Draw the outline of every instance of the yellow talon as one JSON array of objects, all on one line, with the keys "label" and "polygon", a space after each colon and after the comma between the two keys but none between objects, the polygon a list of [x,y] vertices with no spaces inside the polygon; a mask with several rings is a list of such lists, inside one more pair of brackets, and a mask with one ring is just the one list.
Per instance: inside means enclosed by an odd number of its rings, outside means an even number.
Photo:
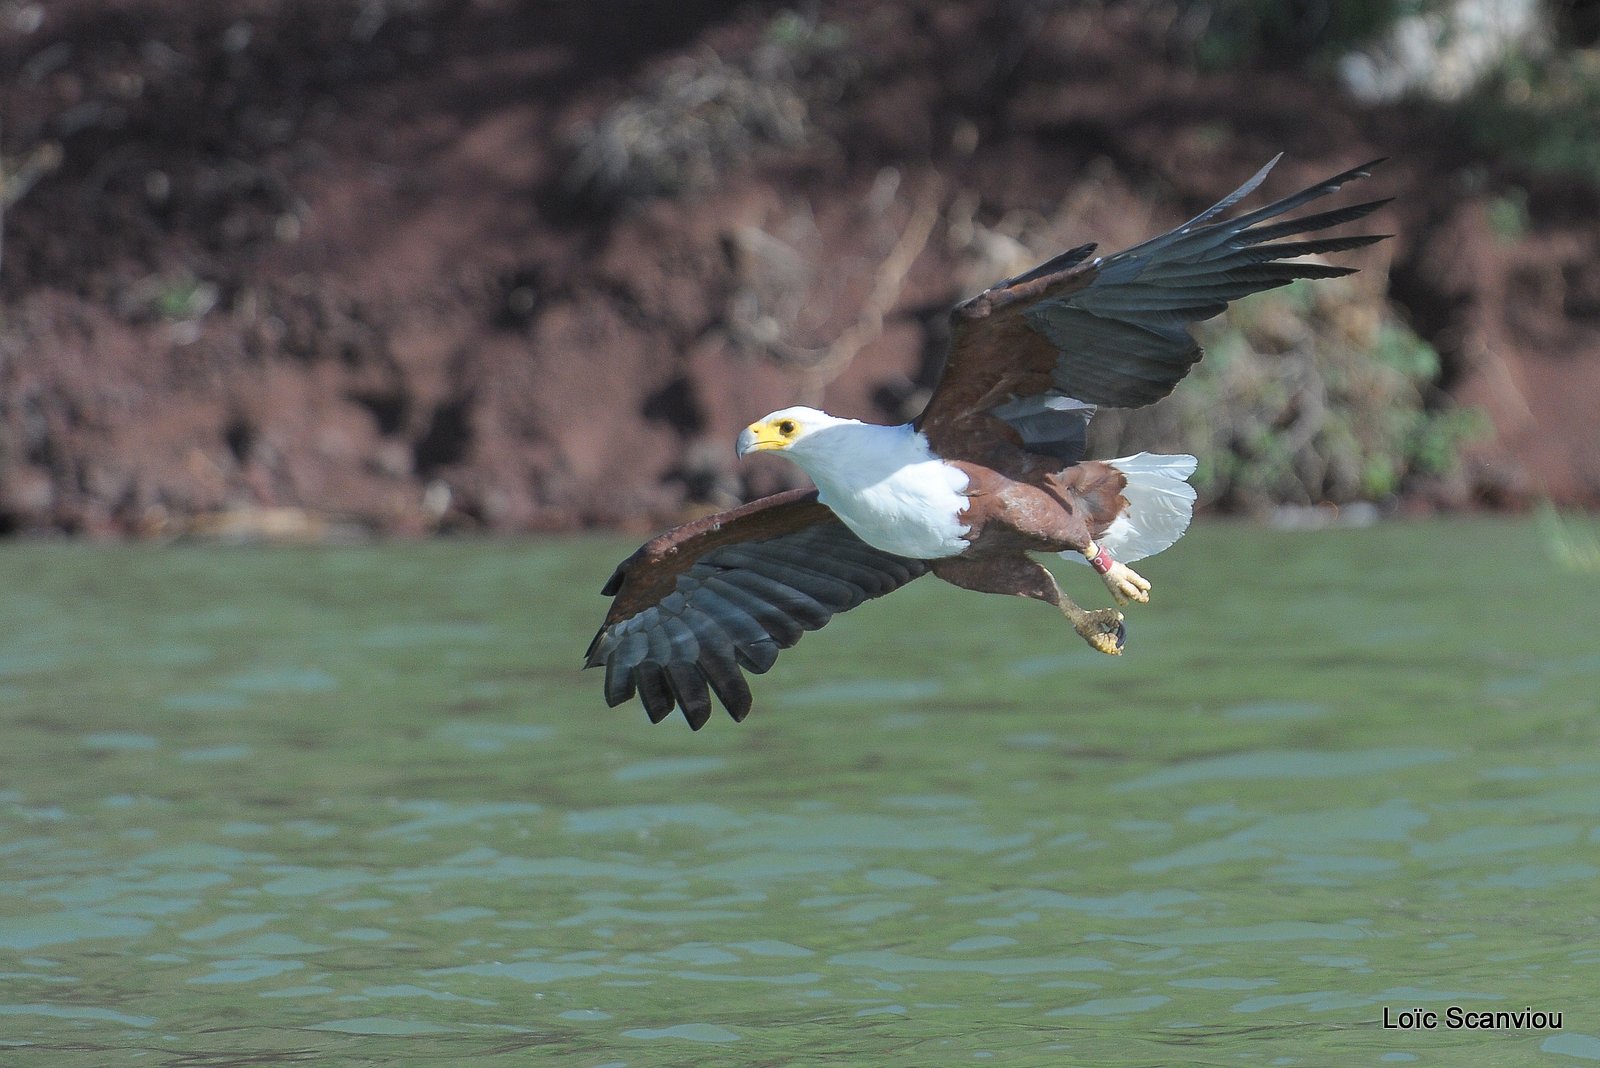
[{"label": "yellow talon", "polygon": [[1086,613],[1074,627],[1092,649],[1107,655],[1121,655],[1126,633],[1121,613],[1111,609],[1104,609]]},{"label": "yellow talon", "polygon": [[1089,638],[1089,644],[1097,651],[1107,655],[1118,656],[1122,655],[1122,650],[1116,646],[1114,636],[1101,634]]},{"label": "yellow talon", "polygon": [[1127,566],[1119,562],[1113,562],[1110,568],[1103,577],[1108,589],[1118,604],[1127,604],[1130,600],[1143,604],[1149,602],[1150,582]]}]

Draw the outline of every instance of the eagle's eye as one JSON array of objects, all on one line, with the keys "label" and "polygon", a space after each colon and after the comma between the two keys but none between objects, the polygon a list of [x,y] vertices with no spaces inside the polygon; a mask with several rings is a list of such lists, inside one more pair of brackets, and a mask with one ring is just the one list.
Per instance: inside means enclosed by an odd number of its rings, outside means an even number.
[{"label": "eagle's eye", "polygon": [[794,421],[786,419],[781,421],[777,424],[777,428],[780,434],[785,437],[791,436],[795,433],[796,425]]}]

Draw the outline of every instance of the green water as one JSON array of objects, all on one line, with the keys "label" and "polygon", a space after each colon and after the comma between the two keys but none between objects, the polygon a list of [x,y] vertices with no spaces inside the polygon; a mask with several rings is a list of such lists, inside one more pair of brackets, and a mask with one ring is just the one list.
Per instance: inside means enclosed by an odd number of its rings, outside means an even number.
[{"label": "green water", "polygon": [[[0,549],[0,1065],[485,1063],[578,1065],[1567,1064],[1600,1057],[1600,577],[1554,570],[1530,524],[1477,520],[1297,534],[1205,525],[1142,570],[1155,582],[1154,604],[1131,609],[1127,657],[1092,655],[1050,610],[922,581],[809,637],[758,683],[749,721],[651,727],[636,706],[605,709],[598,674],[575,669],[604,605],[595,591],[628,545],[616,540],[262,551],[14,545]],[[1559,1010],[1562,1030],[1383,1030],[1383,1010]],[[1070,570],[1071,587],[1096,604],[1087,570]]]}]

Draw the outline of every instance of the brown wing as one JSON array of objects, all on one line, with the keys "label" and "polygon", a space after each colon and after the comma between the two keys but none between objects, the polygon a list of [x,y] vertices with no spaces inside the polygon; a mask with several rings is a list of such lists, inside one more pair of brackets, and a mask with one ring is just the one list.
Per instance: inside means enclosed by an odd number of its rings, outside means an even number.
[{"label": "brown wing", "polygon": [[1005,281],[956,307],[951,350],[941,379],[917,423],[939,454],[952,457],[974,447],[973,434],[993,436],[992,414],[1008,422],[1030,449],[1073,462],[1082,457],[1084,436],[1095,406],[1140,407],[1165,397],[1203,355],[1189,330],[1192,324],[1219,314],[1231,300],[1301,279],[1351,274],[1355,269],[1285,259],[1363,247],[1388,235],[1360,235],[1293,241],[1276,240],[1326,228],[1365,216],[1388,200],[1373,201],[1269,225],[1259,225],[1340,188],[1346,181],[1367,176],[1376,162],[1352,169],[1255,211],[1221,222],[1211,221],[1255,189],[1277,161],[1276,157],[1240,188],[1181,227],[1115,255],[1091,258],[1095,245],[1077,247],[1024,274]]},{"label": "brown wing", "polygon": [[873,549],[849,530],[809,489],[772,496],[677,528],[651,540],[618,567],[601,591],[616,598],[587,652],[586,667],[606,665],[605,698],[614,707],[637,692],[652,722],[662,721],[677,705],[695,731],[709,721],[713,691],[735,720],[743,720],[751,706],[751,693],[739,668],[762,674],[772,666],[779,651],[796,643],[804,632],[822,627],[835,614],[892,591],[927,572],[928,564]]}]

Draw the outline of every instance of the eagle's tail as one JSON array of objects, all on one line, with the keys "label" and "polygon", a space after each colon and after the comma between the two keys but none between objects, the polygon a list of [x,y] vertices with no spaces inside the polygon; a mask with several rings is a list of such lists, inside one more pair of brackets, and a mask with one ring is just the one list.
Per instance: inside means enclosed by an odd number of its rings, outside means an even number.
[{"label": "eagle's tail", "polygon": [[[1096,539],[1117,560],[1128,563],[1154,555],[1173,545],[1186,530],[1191,519],[1197,492],[1186,480],[1195,472],[1197,461],[1193,456],[1140,453],[1129,457],[1103,461],[1126,476],[1126,484],[1121,494],[1129,505]],[[1061,557],[1083,563],[1087,562],[1080,552],[1063,552]]]}]

